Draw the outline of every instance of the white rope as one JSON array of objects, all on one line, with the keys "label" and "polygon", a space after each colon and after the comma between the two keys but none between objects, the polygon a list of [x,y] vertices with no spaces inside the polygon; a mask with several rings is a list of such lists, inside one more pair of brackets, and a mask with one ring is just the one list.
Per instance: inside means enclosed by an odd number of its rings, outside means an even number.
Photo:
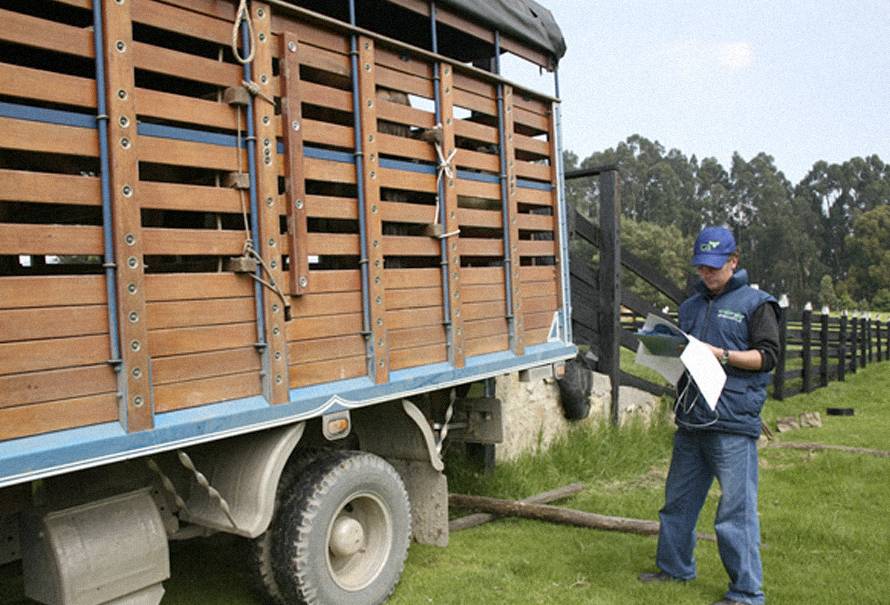
[{"label": "white rope", "polygon": [[[441,182],[444,174],[449,179],[454,179],[454,173],[453,162],[457,149],[453,149],[446,157],[441,144],[443,126],[439,122],[433,129],[437,135],[433,141],[438,160],[437,173],[437,189],[434,219],[433,225],[439,224],[440,216],[440,199],[439,192],[441,189]],[[458,235],[461,230],[457,229],[451,232],[445,233],[437,236],[442,239]]]},{"label": "white rope", "polygon": [[[247,5],[247,0],[241,0],[236,11],[235,18],[233,26],[231,46],[234,57],[240,64],[247,64],[253,60],[255,52],[255,48],[253,42],[254,36],[254,32],[252,23]],[[238,47],[238,40],[240,32],[240,25],[242,21],[246,22],[248,34],[248,39],[250,46],[248,57],[242,57],[239,52]]]}]

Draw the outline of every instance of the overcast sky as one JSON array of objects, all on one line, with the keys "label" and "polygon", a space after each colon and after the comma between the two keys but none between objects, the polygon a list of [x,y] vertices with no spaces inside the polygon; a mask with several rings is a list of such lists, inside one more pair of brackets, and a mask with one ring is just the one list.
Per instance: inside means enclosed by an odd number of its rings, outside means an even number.
[{"label": "overcast sky", "polygon": [[[635,0],[604,2],[597,0],[538,0],[553,12],[569,46],[559,70],[564,146],[584,158],[637,133],[689,155],[716,157],[728,171],[734,150],[748,160],[762,150],[775,157],[776,165],[796,184],[818,159],[836,162],[877,153],[884,162],[890,162],[890,0],[748,0],[744,2],[719,0]],[[545,91],[553,94],[552,76],[547,75]],[[525,72],[516,78],[530,82]]]}]

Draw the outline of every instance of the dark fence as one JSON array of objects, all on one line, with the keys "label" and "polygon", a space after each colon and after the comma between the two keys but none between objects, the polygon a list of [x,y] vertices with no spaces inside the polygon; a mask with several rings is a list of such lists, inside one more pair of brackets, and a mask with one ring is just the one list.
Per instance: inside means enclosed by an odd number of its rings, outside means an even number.
[{"label": "dark fence", "polygon": [[825,387],[832,380],[845,380],[847,373],[853,373],[871,363],[890,360],[890,322],[872,319],[864,314],[844,314],[839,317],[831,317],[825,308],[815,316],[812,310],[806,308],[801,312],[790,312],[786,309],[780,324],[780,337],[783,343],[773,380],[773,397],[779,400],[801,393],[808,393],[818,388]]},{"label": "dark fence", "polygon": [[[618,172],[615,167],[607,166],[566,172],[565,178],[599,177],[599,224],[595,225],[573,208],[568,209],[573,241],[586,241],[598,251],[599,261],[595,269],[590,259],[573,250],[570,254],[573,332],[575,343],[588,346],[595,361],[595,370],[609,376],[612,387],[611,420],[618,422],[618,390],[620,385],[634,386],[654,394],[673,394],[673,390],[622,371],[620,367],[620,346],[636,351],[638,343],[635,333],[650,312],[676,322],[676,312],[656,305],[621,287],[622,269],[634,273],[667,298],[675,310],[686,297],[685,292],[631,253],[621,249],[619,237],[620,199]],[[861,315],[834,317],[822,312],[815,320],[811,310],[794,313],[786,309],[782,316],[780,329],[781,349],[774,377],[774,398],[779,399],[825,386],[832,380],[844,380],[845,376],[870,363],[890,359],[890,321],[884,322]]]}]

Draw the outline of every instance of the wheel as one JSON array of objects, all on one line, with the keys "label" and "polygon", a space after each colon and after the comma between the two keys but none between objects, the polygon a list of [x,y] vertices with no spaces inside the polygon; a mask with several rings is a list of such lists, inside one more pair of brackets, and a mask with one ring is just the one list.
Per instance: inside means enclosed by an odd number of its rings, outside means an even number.
[{"label": "wheel", "polygon": [[248,572],[253,589],[264,602],[273,605],[287,605],[275,578],[273,560],[274,525],[283,500],[288,497],[296,481],[311,465],[333,454],[332,450],[316,449],[312,448],[296,452],[283,469],[277,488],[275,510],[275,516],[269,528],[261,535],[249,541],[247,558]]},{"label": "wheel", "polygon": [[411,536],[410,506],[404,484],[396,471],[386,461],[372,454],[352,451],[342,451],[317,462],[297,480],[289,497],[282,501],[278,518],[274,524],[273,559],[276,581],[286,603],[346,605],[370,605],[384,602],[392,592],[402,572]]}]

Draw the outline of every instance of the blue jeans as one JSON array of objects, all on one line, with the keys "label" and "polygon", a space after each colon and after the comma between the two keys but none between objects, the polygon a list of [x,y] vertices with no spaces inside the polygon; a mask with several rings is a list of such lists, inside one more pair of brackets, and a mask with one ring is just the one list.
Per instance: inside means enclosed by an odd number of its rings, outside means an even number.
[{"label": "blue jeans", "polygon": [[760,552],[760,533],[757,509],[758,485],[758,468],[756,440],[748,436],[708,431],[690,431],[678,429],[675,435],[673,453],[665,490],[665,503],[660,512],[660,529],[657,551],[657,567],[675,578],[690,580],[696,576],[694,549],[696,541],[695,524],[715,476],[722,491],[715,522],[719,554],[730,579],[726,598],[751,605],[762,605],[764,601]]}]

